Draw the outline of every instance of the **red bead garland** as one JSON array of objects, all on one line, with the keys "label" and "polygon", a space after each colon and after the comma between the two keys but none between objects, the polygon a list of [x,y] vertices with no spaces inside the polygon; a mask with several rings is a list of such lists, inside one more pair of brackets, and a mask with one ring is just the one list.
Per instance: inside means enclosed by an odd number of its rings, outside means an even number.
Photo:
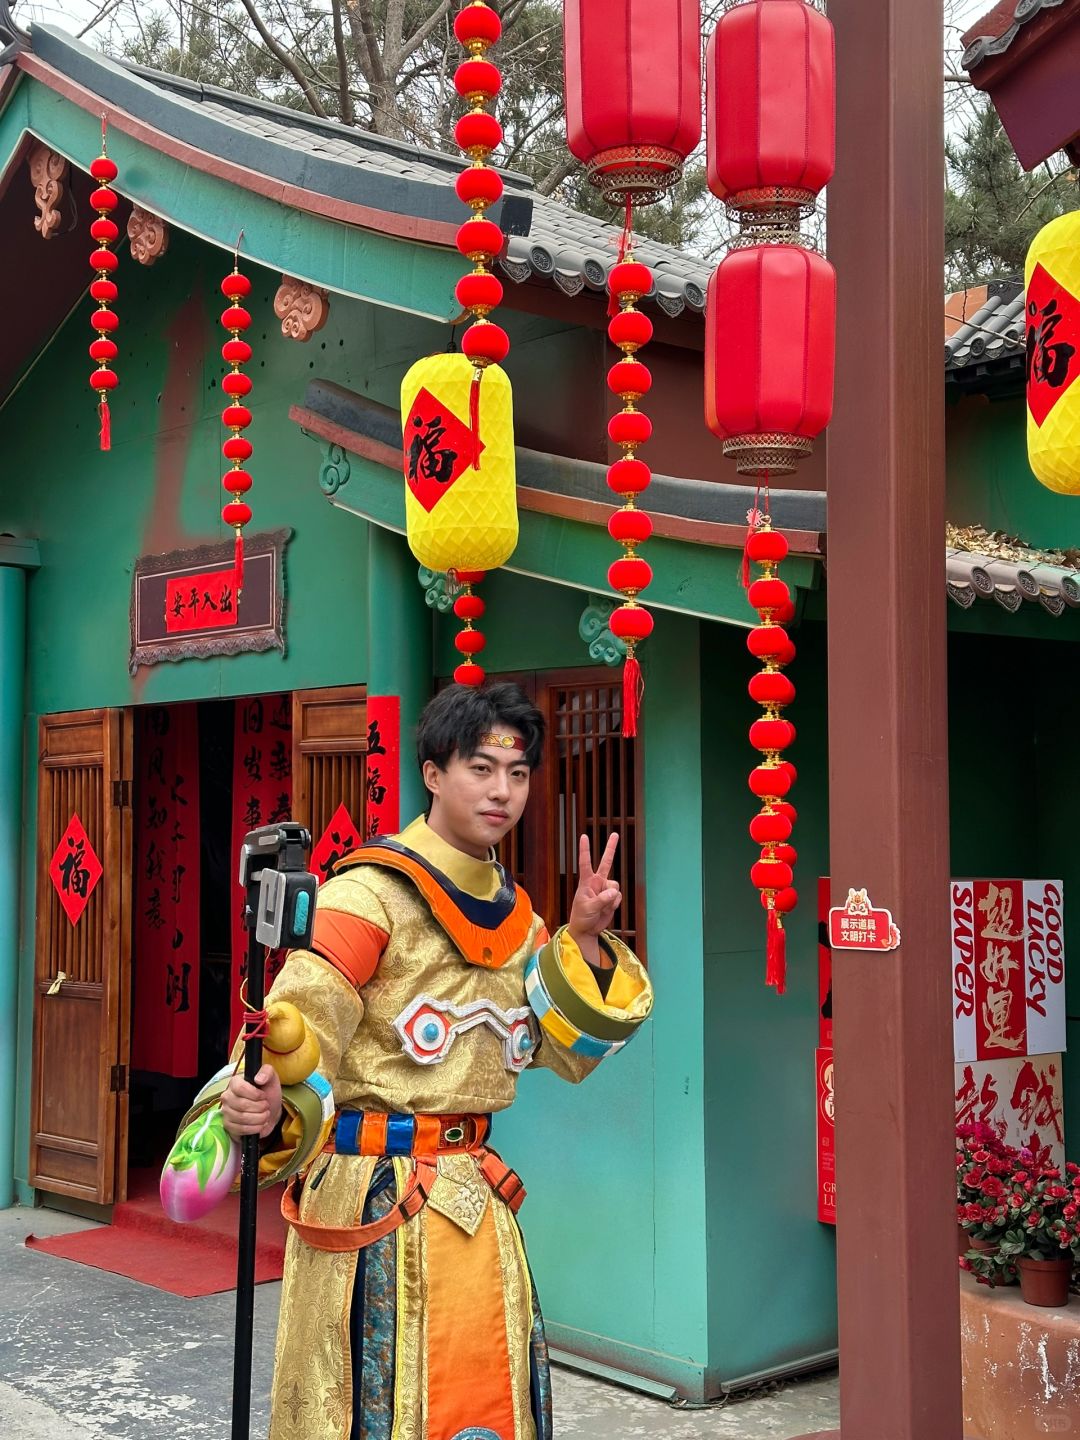
[{"label": "red bead garland", "polygon": [[795,766],[781,756],[795,738],[795,727],[779,713],[795,699],[795,686],[780,670],[794,658],[795,648],[782,625],[795,615],[789,588],[776,574],[776,568],[789,552],[785,536],[773,530],[768,513],[749,532],[745,547],[745,565],[754,562],[763,574],[748,587],[749,604],[759,612],[760,623],[748,633],[747,648],[765,667],[751,678],[748,688],[751,699],[763,707],[763,716],[750,725],[750,744],[762,753],[762,761],[750,772],[749,788],[762,801],[762,808],[750,823],[750,838],[761,847],[760,859],[751,867],[751,881],[761,892],[761,902],[767,913],[766,982],[783,994],[786,980],[786,938],[781,917],[797,904],[797,894],[792,885],[796,851],[789,841],[797,813],[785,799],[796,779]]},{"label": "red bead garland", "polygon": [[608,387],[623,400],[623,408],[609,420],[608,431],[611,440],[623,450],[623,456],[608,468],[607,485],[624,499],[624,506],[612,514],[607,525],[612,538],[623,547],[623,555],[609,566],[608,584],[623,595],[623,603],[613,612],[608,626],[625,647],[622,734],[630,739],[637,735],[643,684],[636,648],[653,630],[653,616],[638,603],[638,597],[652,581],[652,567],[637,554],[637,547],[653,534],[651,517],[636,508],[635,498],[650,484],[651,472],[647,464],[636,457],[636,448],[650,438],[652,427],[648,417],[637,409],[637,403],[651,388],[651,373],[637,354],[653,335],[651,319],[636,308],[636,302],[652,287],[652,272],[628,253],[609,272],[609,289],[614,313],[610,315],[607,335],[623,356],[608,371]]},{"label": "red bead garland", "polygon": [[118,287],[111,277],[118,267],[118,256],[108,247],[117,241],[119,230],[111,215],[118,203],[118,196],[110,187],[118,172],[117,166],[106,154],[106,119],[102,116],[102,153],[90,163],[90,174],[98,184],[91,196],[91,205],[98,217],[91,223],[90,234],[96,246],[90,257],[90,264],[97,274],[90,286],[91,297],[98,303],[90,322],[97,335],[89,347],[89,354],[98,366],[91,374],[89,382],[97,397],[99,418],[99,447],[102,452],[111,450],[111,417],[108,395],[119,383],[113,364],[119,350],[112,336],[118,327],[118,317],[111,307],[118,294]]},{"label": "red bead garland", "polygon": [[222,388],[229,401],[222,414],[222,422],[232,433],[222,446],[222,452],[232,467],[222,478],[222,485],[232,498],[222,509],[222,520],[235,531],[234,567],[237,602],[243,587],[243,528],[252,518],[251,508],[242,497],[249,491],[253,479],[243,465],[252,455],[252,445],[242,433],[251,424],[252,412],[242,401],[251,393],[252,381],[240,368],[251,359],[252,347],[241,335],[251,324],[251,315],[242,303],[250,293],[251,281],[239,271],[237,254],[233,269],[223,280],[220,287],[229,304],[221,316],[221,324],[231,337],[222,346],[222,357],[231,368],[223,377]]},{"label": "red bead garland", "polygon": [[[489,164],[491,153],[502,141],[502,129],[496,118],[484,109],[499,93],[503,79],[497,66],[485,57],[502,33],[500,16],[483,0],[470,0],[454,18],[454,32],[469,57],[460,62],[453,77],[457,92],[472,108],[456,122],[456,141],[471,163],[458,178],[454,187],[460,200],[471,209],[473,215],[459,226],[456,245],[463,256],[473,262],[474,269],[461,277],[454,291],[458,304],[473,317],[461,340],[462,351],[475,368],[470,395],[470,426],[476,439],[473,456],[479,457],[479,415],[481,382],[485,367],[504,362],[511,346],[507,332],[488,317],[503,299],[503,286],[491,267],[505,244],[503,232],[484,212],[503,197],[503,178]],[[483,615],[484,603],[471,589],[483,578],[483,572],[458,572],[453,578],[462,588],[454,603],[454,612],[464,623],[454,642],[463,659],[453,672],[456,682],[478,687],[486,676],[474,657],[484,648],[485,638],[472,622]]]}]

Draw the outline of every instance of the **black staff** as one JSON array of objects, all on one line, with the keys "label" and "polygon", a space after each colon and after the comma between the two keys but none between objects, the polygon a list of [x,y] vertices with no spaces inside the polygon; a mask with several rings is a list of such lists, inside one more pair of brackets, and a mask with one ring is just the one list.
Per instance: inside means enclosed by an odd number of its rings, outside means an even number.
[{"label": "black staff", "polygon": [[[305,869],[306,853],[312,844],[309,832],[292,820],[250,831],[245,837],[240,860],[240,882],[245,894],[244,923],[248,939],[244,1080],[253,1085],[262,1064],[263,1011],[266,955],[271,949],[307,947],[311,941],[317,878]],[[244,1135],[242,1149],[232,1421],[231,1440],[249,1440],[259,1159],[259,1135]]]}]

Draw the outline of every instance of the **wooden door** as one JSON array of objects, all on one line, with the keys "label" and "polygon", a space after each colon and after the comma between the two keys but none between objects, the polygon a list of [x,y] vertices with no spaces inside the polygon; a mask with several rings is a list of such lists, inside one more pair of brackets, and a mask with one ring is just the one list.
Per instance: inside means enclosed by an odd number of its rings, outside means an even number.
[{"label": "wooden door", "polygon": [[[41,717],[39,724],[36,943],[30,1177],[33,1186],[102,1205],[125,1198],[130,1030],[131,811],[132,725],[128,711],[93,710]],[[49,872],[53,859],[76,815],[85,833],[85,847],[70,851],[77,868],[72,886],[88,888],[88,899],[74,924],[65,910]],[[91,887],[81,877],[84,868],[92,876],[91,850],[100,865],[100,879]]]},{"label": "wooden door", "polygon": [[340,805],[344,804],[361,838],[366,835],[366,757],[367,739],[365,686],[356,685],[293,692],[293,810],[294,818],[309,829],[315,846]]}]

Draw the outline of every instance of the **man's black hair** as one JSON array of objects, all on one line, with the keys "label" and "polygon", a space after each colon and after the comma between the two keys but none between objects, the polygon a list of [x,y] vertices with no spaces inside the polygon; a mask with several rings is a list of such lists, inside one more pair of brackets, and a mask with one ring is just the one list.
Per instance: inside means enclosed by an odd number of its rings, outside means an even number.
[{"label": "man's black hair", "polygon": [[454,684],[437,693],[422,712],[417,729],[417,756],[420,769],[428,759],[444,770],[455,751],[466,761],[477,751],[481,735],[510,727],[520,732],[524,745],[523,761],[533,770],[539,765],[546,728],[543,715],[518,685],[510,682],[499,682],[477,687]]}]

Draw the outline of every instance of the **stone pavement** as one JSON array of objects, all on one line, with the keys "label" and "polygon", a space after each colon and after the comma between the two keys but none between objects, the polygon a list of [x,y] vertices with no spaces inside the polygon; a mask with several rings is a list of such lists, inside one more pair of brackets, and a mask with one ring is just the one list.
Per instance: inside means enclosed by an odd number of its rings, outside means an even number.
[{"label": "stone pavement", "polygon": [[[229,1430],[234,1298],[232,1292],[193,1300],[178,1298],[120,1277],[25,1249],[24,1236],[65,1233],[94,1224],[50,1210],[0,1210],[0,1438],[8,1440],[226,1440]],[[793,1382],[764,1396],[700,1410],[682,1409],[564,1369],[554,1371],[556,1436],[605,1440],[658,1437],[668,1440],[781,1440],[837,1425],[836,1376]],[[279,1284],[256,1287],[252,1437],[265,1435]]]}]

